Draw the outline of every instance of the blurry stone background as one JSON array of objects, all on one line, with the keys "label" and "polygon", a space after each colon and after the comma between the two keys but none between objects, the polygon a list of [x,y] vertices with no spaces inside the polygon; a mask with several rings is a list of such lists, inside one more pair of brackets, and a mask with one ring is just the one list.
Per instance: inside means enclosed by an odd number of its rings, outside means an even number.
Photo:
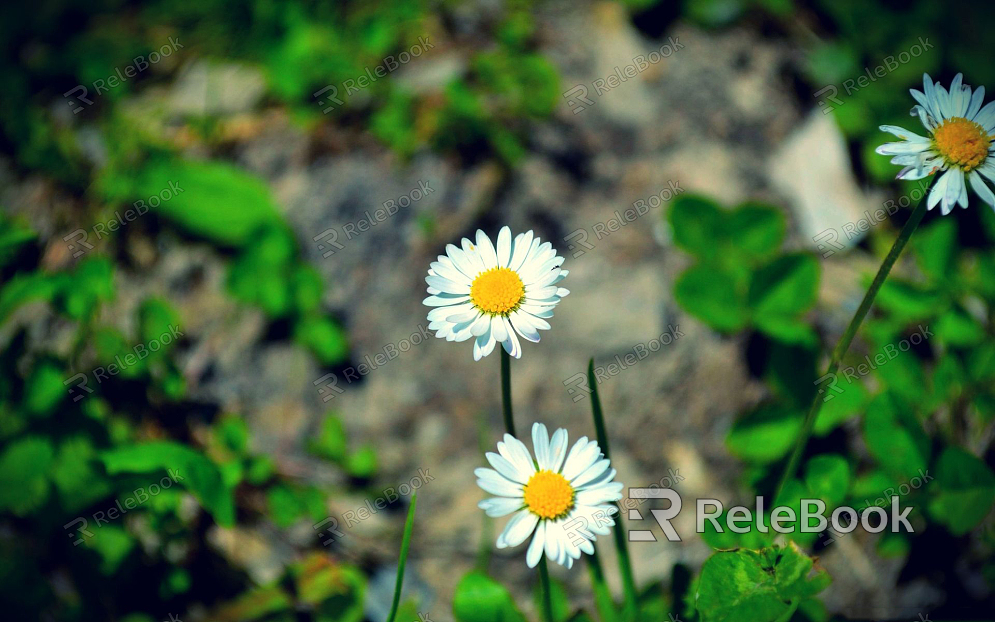
[{"label": "blurry stone background", "polygon": [[[130,107],[166,107],[165,118],[198,110],[220,114],[233,161],[268,181],[311,262],[323,272],[328,288],[326,304],[347,328],[355,365],[427,327],[424,276],[445,245],[482,228],[493,236],[504,223],[517,232],[532,228],[566,257],[568,295],[539,344],[525,343],[523,357],[512,364],[516,423],[523,432],[535,421],[569,429],[571,439],[594,434],[587,400],[575,402],[563,382],[585,369],[589,357],[604,366],[676,326],[684,336],[600,384],[618,477],[629,486],[646,486],[676,470],[685,507],[676,524],[684,542],[630,544],[638,582],[669,581],[674,562],[699,566],[711,551],[694,532],[694,498],[708,496],[731,502],[750,502],[739,482],[741,466],[723,446],[733,416],[760,399],[763,389],[744,366],[743,341],[722,338],[684,314],[670,297],[674,279],[690,259],[671,245],[661,207],[599,240],[593,227],[666,188],[704,193],[730,205],[752,198],[783,206],[790,222],[787,247],[812,249],[812,236],[881,206],[883,195],[861,188],[853,177],[843,138],[809,92],[797,88],[801,51],[746,27],[711,33],[678,22],[654,38],[636,29],[618,5],[556,2],[539,9],[541,49],[563,73],[562,91],[585,84],[594,103],[576,115],[565,99],[551,120],[535,124],[528,157],[512,172],[492,162],[469,164],[427,153],[405,163],[368,135],[329,123],[308,134],[278,109],[262,105],[263,79],[251,67],[188,59],[171,85],[153,87],[131,97]],[[225,260],[215,249],[164,228],[148,238],[129,236],[129,264],[120,271],[118,311],[123,318],[144,294],[162,292],[180,309],[191,346],[182,360],[193,398],[218,403],[249,420],[258,450],[272,452],[283,472],[333,484],[342,475],[304,453],[303,446],[329,408],[341,414],[353,443],[374,442],[381,462],[377,486],[397,486],[426,471],[435,479],[420,489],[408,587],[429,596],[428,616],[439,622],[451,619],[451,596],[458,579],[474,565],[484,523],[472,469],[485,464],[479,443],[492,447],[501,434],[498,354],[474,364],[470,345],[429,339],[355,382],[339,381],[344,393],[324,404],[313,383],[325,373],[303,349],[268,334],[262,313],[239,306],[224,293]],[[851,615],[895,615],[894,602],[904,611],[929,595],[894,586],[901,561],[872,557],[874,535],[857,532],[827,551],[820,561],[835,579],[824,598],[831,611]],[[369,597],[373,613],[389,599],[405,508],[395,507],[349,528],[334,553],[378,569]],[[38,178],[15,184],[3,173],[2,204],[27,218],[49,243],[47,263],[60,266],[72,261],[61,238],[72,228],[74,204]],[[261,582],[273,577],[299,547],[314,547],[312,525],[300,524],[288,542],[275,528],[238,532],[215,528],[213,541]],[[865,262],[839,254],[824,263],[818,323],[827,334],[838,335],[860,295],[857,276]],[[391,75],[417,89],[436,90],[465,65],[464,51],[440,39],[435,50]],[[345,247],[326,259],[312,239],[331,227],[339,229],[425,183],[434,192],[352,239],[338,238]],[[490,570],[514,590],[520,607],[532,612],[533,573],[524,566],[524,547],[494,552]],[[671,56],[600,96],[591,84],[666,44],[680,44]],[[571,573],[554,566],[552,573],[590,602],[588,573],[581,563]],[[329,512],[338,516],[365,506],[363,495],[334,497]],[[583,228],[594,248],[575,258],[565,237]],[[601,546],[612,586],[620,588],[612,547]],[[468,11],[459,17],[468,29],[488,16]],[[505,521],[499,518],[485,537],[495,538]]]}]

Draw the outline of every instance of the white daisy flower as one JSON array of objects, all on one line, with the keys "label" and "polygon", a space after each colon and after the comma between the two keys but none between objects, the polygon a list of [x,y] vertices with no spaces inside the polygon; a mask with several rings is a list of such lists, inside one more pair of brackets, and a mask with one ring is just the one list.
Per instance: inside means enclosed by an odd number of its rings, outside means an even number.
[{"label": "white daisy flower", "polygon": [[523,442],[508,434],[497,445],[498,453],[488,452],[485,456],[494,469],[476,468],[477,483],[484,491],[498,496],[480,502],[479,506],[488,516],[497,517],[514,514],[497,540],[496,545],[498,549],[517,546],[533,535],[526,557],[527,566],[535,567],[544,551],[548,559],[570,568],[582,552],[593,555],[595,535],[607,535],[614,523],[612,516],[618,509],[611,503],[620,499],[623,483],[613,482],[616,472],[604,456],[596,442],[582,436],[567,453],[568,438],[566,429],[558,429],[550,440],[545,425],[536,422],[532,430],[535,461]]},{"label": "white daisy flower", "polygon": [[556,286],[569,272],[560,268],[563,260],[549,242],[543,243],[531,230],[512,239],[510,229],[506,226],[499,231],[496,248],[482,230],[476,231],[476,244],[464,237],[461,249],[449,243],[446,248],[447,255],[432,263],[426,279],[429,295],[423,302],[434,309],[428,312],[429,329],[436,331],[436,337],[459,342],[474,337],[473,356],[476,361],[491,353],[498,341],[511,356],[521,358],[521,346],[517,335],[534,343],[540,340],[539,330],[550,329],[546,319],[552,317],[554,308],[570,291]]},{"label": "white daisy flower", "polygon": [[919,180],[941,170],[943,174],[932,187],[927,205],[930,210],[940,203],[943,215],[948,214],[957,203],[966,208],[968,204],[967,183],[988,204],[995,208],[995,194],[985,181],[995,182],[995,147],[992,140],[995,135],[995,101],[982,107],[985,91],[983,85],[974,90],[962,83],[962,74],[957,74],[951,84],[949,92],[924,73],[924,92],[913,89],[909,91],[919,104],[912,108],[911,116],[918,116],[930,136],[924,137],[895,126],[880,126],[881,130],[895,135],[903,141],[883,144],[875,150],[880,154],[894,156],[891,163],[905,166],[898,175],[898,179]]}]

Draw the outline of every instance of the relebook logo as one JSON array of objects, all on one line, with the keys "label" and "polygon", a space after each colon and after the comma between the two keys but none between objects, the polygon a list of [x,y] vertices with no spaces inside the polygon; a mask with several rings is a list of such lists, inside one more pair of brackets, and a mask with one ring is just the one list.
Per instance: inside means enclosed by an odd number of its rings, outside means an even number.
[{"label": "relebook logo", "polygon": [[[891,511],[879,506],[866,507],[859,511],[851,507],[843,506],[835,508],[828,519],[825,514],[828,507],[822,499],[800,499],[799,511],[789,506],[775,506],[767,513],[763,497],[757,496],[754,509],[744,505],[730,507],[725,513],[723,503],[717,499],[708,498],[696,499],[696,533],[704,533],[708,521],[716,532],[747,533],[754,530],[761,533],[821,533],[831,526],[834,533],[841,534],[852,532],[859,525],[869,533],[879,533],[887,529],[894,533],[914,531],[906,516],[913,510],[911,506],[901,510],[898,496],[891,497]],[[630,488],[628,497],[636,499],[665,499],[671,501],[670,508],[649,510],[669,541],[681,541],[681,537],[670,521],[678,516],[683,506],[681,496],[672,488]],[[596,512],[590,517],[577,517],[563,526],[572,542],[579,545],[588,535],[593,522],[594,528],[612,525],[616,511],[613,506],[610,511]],[[629,529],[628,541],[657,541],[656,536],[647,529]],[[630,521],[644,520],[644,516],[637,510],[630,508],[627,515]]]}]

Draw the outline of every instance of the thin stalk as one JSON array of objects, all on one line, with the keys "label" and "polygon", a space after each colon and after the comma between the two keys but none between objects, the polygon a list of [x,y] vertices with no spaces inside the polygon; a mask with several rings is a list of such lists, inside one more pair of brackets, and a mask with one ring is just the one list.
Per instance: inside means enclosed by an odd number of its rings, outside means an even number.
[{"label": "thin stalk", "polygon": [[552,606],[551,589],[546,557],[542,556],[539,561],[538,566],[540,579],[540,583],[542,603],[542,614],[544,622],[554,622]]},{"label": "thin stalk", "polygon": [[602,622],[614,622],[616,618],[615,611],[615,605],[605,579],[600,557],[596,547],[593,553],[587,556],[587,561],[593,589],[595,604]]},{"label": "thin stalk", "polygon": [[510,355],[499,345],[501,360],[502,403],[505,428],[507,433],[517,438],[515,431],[513,416],[511,397],[511,384]]},{"label": "thin stalk", "polygon": [[395,622],[395,618],[399,607],[403,583],[404,572],[412,535],[417,495],[413,493],[407,517],[403,535],[392,606],[386,622]]},{"label": "thin stalk", "polygon": [[[890,272],[894,264],[921,221],[927,210],[927,199],[933,186],[936,182],[935,177],[903,228],[888,254],[885,258],[857,310],[833,351],[828,369],[825,375],[831,375],[837,371],[861,324],[868,312],[877,294]],[[794,477],[799,461],[813,430],[816,419],[824,401],[821,392],[817,392],[804,421],[801,431],[775,491],[774,499],[777,499],[788,480]]]},{"label": "thin stalk", "polygon": [[[613,503],[617,510],[616,521],[616,528],[612,531],[616,545],[625,601],[625,605],[623,611],[625,620],[630,622],[635,619],[637,611],[637,591],[628,550],[627,541],[623,526],[621,509],[617,503]],[[593,358],[590,358],[588,369],[588,385],[591,391],[590,396],[595,428],[599,446],[606,458],[610,458],[608,440],[604,420],[603,411],[598,391],[596,378],[594,372]]]}]

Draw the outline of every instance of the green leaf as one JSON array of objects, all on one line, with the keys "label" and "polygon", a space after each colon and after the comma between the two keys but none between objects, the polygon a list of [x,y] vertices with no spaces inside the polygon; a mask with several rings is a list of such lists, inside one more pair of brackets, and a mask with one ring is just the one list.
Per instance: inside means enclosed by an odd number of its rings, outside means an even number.
[{"label": "green leaf", "polygon": [[955,221],[951,219],[936,219],[933,223],[919,228],[912,240],[915,247],[915,254],[920,268],[935,282],[942,284],[946,283],[953,271],[957,250],[957,230]]},{"label": "green leaf", "polygon": [[936,465],[936,484],[940,491],[930,499],[928,508],[932,518],[945,525],[954,535],[963,535],[969,532],[987,516],[995,503],[995,475],[983,461],[963,449],[955,447],[948,447],[941,454]]},{"label": "green leaf", "polygon": [[702,261],[723,266],[729,269],[751,266],[777,252],[783,240],[786,226],[783,215],[775,207],[754,203],[748,203],[731,210],[722,209],[712,200],[699,195],[690,194],[677,197],[668,215],[676,244]]},{"label": "green leaf", "polygon": [[19,516],[28,514],[43,504],[48,497],[49,483],[46,474],[53,460],[54,452],[50,440],[36,437],[29,437],[12,442],[0,455],[0,510],[7,510]]},{"label": "green leaf", "polygon": [[371,478],[376,472],[378,464],[377,455],[375,447],[371,445],[365,445],[348,456],[345,466],[350,475],[360,478]]},{"label": "green leaf", "polygon": [[815,258],[807,254],[793,254],[782,256],[755,271],[750,283],[748,298],[749,304],[758,324],[765,315],[786,316],[797,316],[811,307],[816,299],[819,276],[819,265]]},{"label": "green leaf", "polygon": [[216,161],[159,161],[149,165],[137,175],[134,191],[134,198],[143,199],[169,192],[171,196],[152,211],[192,233],[223,245],[242,246],[251,243],[253,234],[265,226],[279,221],[279,213],[267,185],[261,180],[231,165]]},{"label": "green leaf", "polygon": [[871,397],[861,381],[846,382],[837,375],[836,387],[843,390],[840,394],[827,388],[824,397],[831,396],[832,398],[825,402],[817,416],[813,432],[818,436],[824,436],[849,419],[862,412]]},{"label": "green leaf", "polygon": [[25,224],[0,216],[0,268],[2,268],[9,262],[15,258],[22,246],[36,238],[36,234]]},{"label": "green leaf", "polygon": [[36,365],[25,384],[25,407],[32,414],[42,416],[49,416],[67,395],[66,387],[63,383],[66,377],[62,369],[52,362],[44,359]]},{"label": "green leaf", "polygon": [[510,594],[503,586],[484,574],[474,571],[464,576],[458,584],[453,597],[453,615],[458,622],[525,622],[525,617],[518,611]]},{"label": "green leaf", "polygon": [[868,448],[887,473],[899,481],[908,481],[922,470],[927,468],[930,455],[930,444],[928,438],[908,406],[897,399],[893,394],[883,393],[872,400],[867,409],[864,421],[864,438]]},{"label": "green leaf", "polygon": [[957,347],[968,347],[979,343],[985,339],[985,331],[981,324],[960,307],[953,307],[938,318],[934,329],[937,336],[947,345]]},{"label": "green leaf", "polygon": [[37,300],[51,301],[60,289],[63,282],[61,278],[52,276],[39,272],[34,272],[27,274],[18,274],[8,282],[3,284],[0,294],[0,323],[5,322],[10,315],[19,307]]},{"label": "green leaf", "polygon": [[831,580],[823,570],[814,570],[814,562],[792,543],[784,548],[770,548],[757,551],[743,549],[714,553],[703,565],[696,595],[696,606],[703,622],[740,622],[745,619],[754,622],[773,622],[789,612],[796,603],[823,590]]},{"label": "green leaf", "polygon": [[755,203],[746,203],[733,210],[726,220],[726,229],[729,233],[731,246],[745,259],[755,261],[768,258],[779,251],[785,234],[786,226],[783,214],[776,207]]},{"label": "green leaf", "polygon": [[879,290],[875,301],[877,306],[888,311],[895,319],[907,322],[917,321],[933,316],[946,302],[946,295],[935,289],[914,284],[897,279],[890,279],[885,281]]},{"label": "green leaf", "polygon": [[716,330],[724,332],[734,332],[744,327],[748,316],[741,290],[737,283],[735,276],[719,268],[699,264],[688,269],[679,278],[674,288],[675,299],[684,309]]},{"label": "green leaf", "polygon": [[297,323],[294,335],[295,341],[309,348],[323,365],[332,365],[342,362],[348,356],[349,350],[348,341],[345,331],[335,322],[329,318],[317,314],[306,318]]},{"label": "green leaf", "polygon": [[801,427],[803,418],[800,412],[781,404],[763,404],[740,418],[734,423],[726,439],[726,444],[732,453],[745,460],[762,463],[774,462],[784,456],[791,449]]},{"label": "green leaf", "polygon": [[209,459],[190,447],[170,441],[160,441],[123,447],[104,452],[101,457],[109,473],[154,473],[163,471],[177,475],[177,481],[187,488],[221,526],[231,526],[234,522],[234,503],[231,491],[224,484],[220,469]]},{"label": "green leaf", "polygon": [[805,469],[805,483],[811,493],[827,503],[827,508],[840,505],[846,497],[849,489],[851,478],[851,473],[849,465],[845,458],[839,455],[831,454],[824,454],[812,458],[807,463]]},{"label": "green leaf", "polygon": [[94,468],[96,452],[88,438],[84,436],[75,436],[67,439],[61,443],[50,473],[58,492],[62,507],[71,512],[80,510],[97,500],[111,493],[111,487],[105,477]]},{"label": "green leaf", "polygon": [[[139,336],[143,343],[147,344],[155,340],[162,342],[162,335],[167,334],[172,335],[171,327],[179,327],[181,323],[178,313],[167,301],[157,298],[151,298],[144,301],[139,308]],[[162,345],[166,350],[172,343]]]},{"label": "green leaf", "polygon": [[322,458],[335,462],[341,462],[347,457],[348,444],[345,430],[341,420],[335,413],[328,413],[322,422],[317,438],[309,440],[308,445],[309,452]]},{"label": "green leaf", "polygon": [[704,196],[692,194],[684,194],[675,198],[669,213],[669,219],[675,242],[680,248],[702,260],[713,260],[719,256],[719,246],[726,233],[723,222],[724,214],[715,202]]}]

